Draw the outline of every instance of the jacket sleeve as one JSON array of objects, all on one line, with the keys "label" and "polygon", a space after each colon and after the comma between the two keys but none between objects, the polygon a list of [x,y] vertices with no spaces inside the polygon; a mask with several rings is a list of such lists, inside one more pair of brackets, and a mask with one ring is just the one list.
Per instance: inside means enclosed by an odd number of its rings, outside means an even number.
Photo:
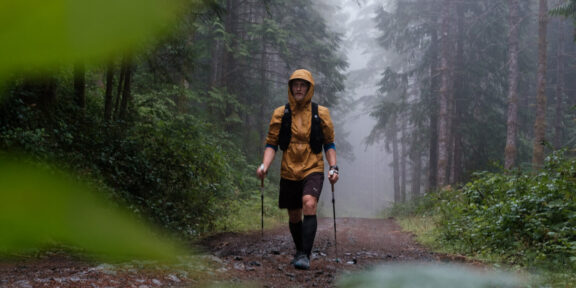
[{"label": "jacket sleeve", "polygon": [[319,106],[318,113],[322,121],[322,128],[324,136],[324,143],[325,151],[327,146],[331,147],[329,148],[334,148],[335,136],[334,128],[333,123],[330,116],[330,112],[329,109],[323,106]]},{"label": "jacket sleeve", "polygon": [[269,124],[268,134],[266,140],[266,145],[267,147],[271,147],[277,150],[279,143],[279,136],[282,119],[284,112],[284,106],[282,106],[275,109]]}]

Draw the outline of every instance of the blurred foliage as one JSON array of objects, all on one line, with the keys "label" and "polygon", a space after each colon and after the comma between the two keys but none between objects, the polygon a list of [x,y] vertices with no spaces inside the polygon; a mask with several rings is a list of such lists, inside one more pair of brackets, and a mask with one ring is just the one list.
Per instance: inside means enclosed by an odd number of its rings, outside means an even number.
[{"label": "blurred foliage", "polygon": [[184,1],[177,0],[171,1],[149,0],[127,1],[104,0],[94,1],[70,1],[60,0],[54,1],[20,0],[18,1],[1,1],[0,17],[4,28],[0,34],[0,68],[0,75],[9,72],[72,62],[79,60],[106,58],[119,51],[150,41],[152,36],[159,36],[162,30],[166,31],[176,18],[177,9]]},{"label": "blurred foliage", "polygon": [[418,265],[400,264],[398,265],[386,265],[378,266],[367,271],[352,274],[344,277],[337,282],[337,287],[345,288],[358,287],[407,288],[423,287],[432,288],[477,288],[500,287],[520,287],[521,282],[512,276],[503,273],[480,271],[478,269],[449,265]]},{"label": "blurred foliage", "polygon": [[[253,172],[261,159],[263,131],[273,107],[286,101],[285,65],[274,66],[261,55],[281,50],[283,59],[294,60],[286,48],[289,31],[302,27],[286,26],[302,11],[308,14],[314,12],[276,0],[272,5],[261,6],[265,1],[232,3],[237,9],[226,9],[220,1],[207,0],[143,1],[94,1],[71,3],[61,1],[46,3],[28,0],[4,5],[0,13],[10,29],[0,33],[4,46],[0,51],[0,158],[42,166],[48,174],[65,169],[73,181],[92,183],[94,193],[111,201],[102,205],[124,207],[141,222],[153,222],[163,232],[189,240],[214,231],[258,229],[260,222],[260,184]],[[322,33],[306,51],[319,51],[330,57],[313,57],[311,66],[326,83],[325,97],[337,98],[331,91],[341,91],[342,69],[346,64],[336,52],[339,36],[330,34],[321,18],[305,18]],[[285,215],[276,208],[277,185],[265,185],[265,225],[272,225]],[[45,237],[98,251],[96,246],[56,232]],[[41,217],[29,230],[39,229],[30,246],[44,243]],[[258,21],[272,25],[253,24],[253,17],[240,13],[246,10],[258,12]],[[64,222],[52,225],[53,230],[66,231],[72,226]],[[53,200],[66,206],[68,194],[56,196]],[[79,104],[77,84],[83,88],[85,104]],[[7,219],[27,218],[22,215],[0,212]],[[82,73],[70,68],[79,62],[85,69]],[[289,42],[293,49],[309,39]],[[164,29],[170,29],[172,33],[155,39]],[[255,68],[278,70],[267,75]],[[14,230],[13,240],[27,236]],[[259,34],[266,34],[268,42],[263,46]],[[88,222],[75,233],[92,228]],[[12,189],[0,182],[0,192]],[[271,175],[269,182],[276,183],[278,175]],[[111,107],[112,113],[105,115],[104,110]],[[243,39],[244,30],[252,36]],[[61,217],[74,217],[75,213],[69,213]],[[153,47],[145,44],[158,40]],[[102,218],[111,223],[116,219]]]},{"label": "blurred foliage", "polygon": [[[0,80],[3,84],[0,93],[5,99],[0,104],[0,153],[2,176],[0,183],[0,250],[7,253],[45,247],[53,243],[67,244],[108,256],[137,256],[157,258],[170,258],[180,253],[175,244],[157,235],[168,230],[179,236],[196,235],[211,228],[226,208],[216,203],[220,199],[226,200],[244,191],[244,170],[232,169],[230,165],[248,166],[231,146],[226,147],[231,152],[224,152],[225,136],[194,117],[174,113],[174,106],[169,97],[175,92],[165,88],[139,96],[143,102],[128,121],[105,122],[100,115],[103,104],[100,98],[88,97],[87,111],[83,112],[72,102],[72,74],[56,66],[81,60],[106,59],[113,54],[144,43],[161,30],[167,29],[176,18],[176,8],[183,1],[83,1],[78,3],[25,1],[3,3],[0,14],[7,27],[0,35],[3,45],[0,49]],[[163,232],[149,230],[144,223],[150,220],[160,225]],[[59,100],[47,106],[43,101],[54,90]],[[86,74],[93,84],[101,74],[95,69]],[[130,211],[124,211],[107,200],[123,203]],[[40,76],[19,75],[18,71],[33,71]],[[30,83],[42,83],[42,89],[33,88]],[[75,173],[64,173],[59,166]],[[93,85],[88,96],[97,91]],[[186,1],[193,8],[196,1]]]},{"label": "blurred foliage", "polygon": [[[75,175],[90,174],[87,166],[75,173],[64,173],[55,167],[67,165],[43,164],[57,160],[67,164],[71,168],[81,168],[73,164],[88,160],[91,151],[86,151],[86,155],[74,152],[75,146],[89,140],[86,134],[79,133],[78,119],[48,118],[45,112],[23,102],[21,98],[15,97],[1,103],[0,146],[2,150],[0,166],[0,252],[7,253],[41,248],[54,243],[76,246],[101,256],[112,257],[144,257],[160,259],[173,258],[181,252],[171,241],[158,237],[157,231],[153,231],[128,213],[107,202],[101,195],[93,192],[106,189],[89,187]],[[19,92],[11,88],[26,86],[6,82],[7,76],[22,71],[33,71],[80,60],[104,59],[119,51],[141,44],[151,36],[168,27],[176,17],[177,0],[169,2],[152,0],[136,1],[25,1],[2,1],[0,13],[4,29],[0,33],[0,71],[1,95],[12,95]],[[9,154],[25,152],[30,155],[17,157]]]},{"label": "blurred foliage", "polygon": [[79,247],[90,253],[95,253],[99,257],[110,258],[139,257],[170,260],[175,260],[181,252],[174,243],[156,233],[126,212],[108,204],[105,200],[93,193],[94,189],[72,178],[66,173],[53,169],[46,169],[52,165],[40,165],[22,164],[23,161],[16,162],[3,158],[0,164],[0,223],[0,253],[25,252],[57,243]]}]

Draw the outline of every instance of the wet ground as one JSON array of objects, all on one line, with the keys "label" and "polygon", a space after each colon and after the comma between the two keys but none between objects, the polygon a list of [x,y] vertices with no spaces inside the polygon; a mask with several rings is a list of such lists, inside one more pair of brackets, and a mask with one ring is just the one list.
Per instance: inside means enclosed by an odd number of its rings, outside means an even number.
[{"label": "wet ground", "polygon": [[138,288],[159,287],[203,287],[241,284],[251,287],[334,287],[339,278],[348,273],[383,263],[400,263],[457,262],[465,260],[429,252],[415,242],[411,234],[402,231],[399,225],[392,219],[341,218],[336,220],[337,230],[337,256],[334,238],[333,219],[324,218],[319,220],[310,270],[304,271],[293,268],[290,264],[294,250],[288,227],[280,227],[264,231],[264,235],[259,231],[248,233],[225,233],[214,235],[203,240],[200,245],[204,255],[185,257],[181,264],[166,266],[152,262],[146,263],[135,261],[114,264],[89,262],[75,258],[64,253],[48,253],[39,256],[0,261],[0,288],[21,287],[134,287]]},{"label": "wet ground", "polygon": [[428,252],[414,241],[413,237],[410,233],[402,232],[400,227],[393,219],[377,219],[339,218],[336,223],[338,252],[337,256],[334,238],[333,219],[326,218],[319,220],[318,230],[313,252],[310,270],[304,271],[293,268],[290,264],[294,251],[293,244],[287,227],[282,227],[272,230],[265,231],[264,236],[260,233],[240,234],[221,234],[205,240],[203,244],[209,248],[208,252],[222,260],[228,270],[225,276],[228,280],[236,282],[252,282],[258,287],[333,287],[340,276],[351,271],[359,270],[383,263],[398,262],[428,262],[445,261],[445,257]]}]

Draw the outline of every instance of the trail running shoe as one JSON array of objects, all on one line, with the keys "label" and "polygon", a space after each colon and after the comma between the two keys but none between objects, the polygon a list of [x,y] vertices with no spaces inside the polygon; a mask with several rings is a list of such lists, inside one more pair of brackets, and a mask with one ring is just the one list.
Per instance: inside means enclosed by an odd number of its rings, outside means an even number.
[{"label": "trail running shoe", "polygon": [[307,255],[303,254],[302,255],[298,255],[293,264],[296,269],[304,270],[308,270],[310,267],[310,261]]},{"label": "trail running shoe", "polygon": [[294,265],[294,264],[301,255],[305,255],[305,253],[301,251],[297,251],[293,256],[293,258],[290,262],[290,265]]}]

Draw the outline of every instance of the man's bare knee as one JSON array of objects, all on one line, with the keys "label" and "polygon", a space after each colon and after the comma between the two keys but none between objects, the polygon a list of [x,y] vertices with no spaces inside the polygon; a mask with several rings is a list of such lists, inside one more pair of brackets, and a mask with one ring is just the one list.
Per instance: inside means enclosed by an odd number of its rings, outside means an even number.
[{"label": "man's bare knee", "polygon": [[303,198],[303,209],[304,215],[315,215],[316,213],[317,205],[317,201],[316,197],[309,195],[305,195]]}]

